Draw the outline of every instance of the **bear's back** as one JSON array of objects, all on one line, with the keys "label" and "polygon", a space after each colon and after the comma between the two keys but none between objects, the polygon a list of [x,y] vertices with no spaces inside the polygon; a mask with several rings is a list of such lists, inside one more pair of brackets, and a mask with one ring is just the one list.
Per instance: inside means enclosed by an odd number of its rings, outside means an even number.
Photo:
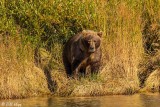
[{"label": "bear's back", "polygon": [[67,57],[64,59],[69,60],[67,61],[71,63],[71,58],[72,60],[71,56],[72,50],[70,49],[76,48],[74,49],[78,48],[78,42],[81,37],[82,37],[81,33],[79,33],[76,35],[71,37],[67,42],[64,47],[63,54],[64,57]]}]

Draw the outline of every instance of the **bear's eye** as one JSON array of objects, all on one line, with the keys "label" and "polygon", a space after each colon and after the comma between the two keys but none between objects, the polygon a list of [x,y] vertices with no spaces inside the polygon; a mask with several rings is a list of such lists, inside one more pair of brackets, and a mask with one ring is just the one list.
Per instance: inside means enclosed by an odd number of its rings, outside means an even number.
[{"label": "bear's eye", "polygon": [[92,40],[88,40],[88,43],[92,42],[90,41]]}]

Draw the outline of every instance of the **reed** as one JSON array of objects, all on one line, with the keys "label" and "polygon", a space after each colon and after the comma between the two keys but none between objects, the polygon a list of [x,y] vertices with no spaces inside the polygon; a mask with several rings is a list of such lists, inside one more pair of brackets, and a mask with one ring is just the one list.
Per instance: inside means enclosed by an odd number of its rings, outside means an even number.
[{"label": "reed", "polygon": [[[42,70],[36,67],[33,62],[31,58],[32,54],[32,50],[29,45],[27,45],[24,47],[23,48],[20,41],[18,38],[14,38],[14,39],[9,37],[7,40],[3,41],[2,39],[0,42],[0,76],[1,74],[0,83],[0,99],[21,98],[29,97],[34,96],[38,96],[46,94],[49,94],[49,91],[47,85],[46,79]],[[23,50],[23,53],[19,52],[19,51]],[[27,52],[31,51],[30,52],[30,53]]]},{"label": "reed", "polygon": [[[0,69],[1,73],[0,86],[1,98],[19,98],[39,95],[42,94],[49,93],[47,86],[47,81],[42,68],[49,68],[52,76],[52,80],[56,82],[55,89],[57,89],[54,95],[63,96],[83,96],[117,94],[132,94],[138,91],[141,80],[138,74],[143,74],[143,70],[139,69],[139,65],[142,61],[147,62],[144,56],[152,51],[156,52],[153,46],[153,42],[159,43],[157,38],[159,37],[160,2],[155,0],[145,0],[147,1],[131,0],[122,1],[116,0],[109,1],[103,0],[49,0],[13,0],[9,1],[5,0],[0,0]],[[87,77],[78,81],[66,78],[66,77],[62,61],[62,49],[67,40],[83,29],[89,29],[97,31],[103,31],[102,46],[103,55],[102,56],[102,64],[100,74],[95,78]],[[41,58],[42,63],[40,68],[36,68],[34,58],[36,48],[37,49],[44,52],[40,52],[42,60]],[[145,84],[149,84],[153,78],[149,77]],[[141,68],[145,67],[143,63]],[[157,73],[152,74],[156,75]]]}]

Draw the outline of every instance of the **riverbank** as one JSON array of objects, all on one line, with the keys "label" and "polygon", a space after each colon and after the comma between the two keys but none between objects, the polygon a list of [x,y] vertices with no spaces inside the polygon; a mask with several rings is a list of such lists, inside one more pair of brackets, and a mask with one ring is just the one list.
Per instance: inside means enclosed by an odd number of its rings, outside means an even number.
[{"label": "riverbank", "polygon": [[[151,0],[141,1],[130,0],[122,1],[117,0],[113,1],[99,0],[101,1],[93,0],[78,1],[70,0],[40,0],[39,2],[34,0],[10,0],[12,1],[2,0],[0,3],[0,73],[1,76],[0,81],[0,99],[24,98],[49,94],[53,94],[56,96],[96,96],[101,95],[124,94],[133,94],[139,92],[140,89],[144,89],[142,91],[158,92],[160,88],[160,75],[159,71],[160,65],[160,31],[159,33],[160,26],[159,22],[160,16],[160,2],[156,2]],[[88,76],[77,81],[66,77],[62,60],[62,51],[64,45],[68,39],[84,29],[88,29],[96,31],[103,31],[102,40],[102,61],[99,75],[92,78]]]},{"label": "riverbank", "polygon": [[[10,106],[14,105],[18,107],[28,106],[27,107],[32,106],[36,106],[51,107],[49,106],[56,107],[61,107],[66,106],[64,107],[79,106],[100,107],[104,107],[109,106],[116,107],[120,105],[124,107],[131,107],[129,106],[136,107],[150,107],[154,106],[155,107],[159,107],[160,103],[159,100],[160,94],[137,94],[133,95],[128,95],[130,96],[124,95],[116,95],[104,96],[86,97],[57,97],[49,96],[35,97],[24,99],[6,100],[0,100],[0,105],[3,106]],[[116,103],[113,103],[114,102]]]},{"label": "riverbank", "polygon": [[34,63],[31,62],[30,55],[32,55],[31,48],[27,46],[23,47],[23,48],[26,52],[24,53],[28,53],[28,50],[30,50],[30,54],[26,54],[22,53],[17,54],[17,51],[21,49],[22,47],[18,39],[16,39],[8,38],[8,40],[7,42],[3,42],[1,38],[0,43],[0,76],[1,74],[0,83],[0,99],[7,99],[24,98],[28,97],[37,96],[50,93],[47,86],[47,82],[43,71],[39,68],[36,67]]},{"label": "riverbank", "polygon": [[[6,44],[2,43],[0,45],[0,52],[1,50],[0,57],[1,55],[0,62],[1,67],[0,71],[1,75],[2,75],[0,81],[1,99],[7,99],[24,98],[36,96],[46,95],[63,96],[63,97],[70,96],[78,96],[76,97],[85,96],[94,96],[115,95],[129,95],[141,92],[145,93],[146,92],[159,92],[160,70],[158,69],[152,72],[150,76],[148,77],[144,88],[139,87],[139,83],[138,78],[135,82],[135,78],[130,76],[126,77],[127,74],[123,71],[124,74],[114,74],[114,77],[110,77],[114,73],[116,72],[111,71],[109,68],[105,68],[101,69],[101,73],[93,78],[89,77],[81,78],[80,80],[76,80],[67,78],[65,72],[63,71],[54,71],[56,70],[51,71],[51,80],[57,84],[51,87],[56,91],[52,92],[49,90],[47,78],[43,70],[44,69],[39,68],[33,63],[28,63],[33,61],[35,59],[29,58],[24,53],[23,60],[21,60],[22,56],[17,56],[17,47],[21,48],[20,44],[17,43],[10,39],[10,44]],[[23,47],[23,49],[30,50],[31,53],[31,48],[27,47]],[[113,70],[124,70],[121,68],[117,68]],[[107,74],[105,74],[106,72],[102,70],[108,70]],[[107,67],[109,66],[109,60],[108,63]],[[25,58],[25,63],[24,61]]]}]

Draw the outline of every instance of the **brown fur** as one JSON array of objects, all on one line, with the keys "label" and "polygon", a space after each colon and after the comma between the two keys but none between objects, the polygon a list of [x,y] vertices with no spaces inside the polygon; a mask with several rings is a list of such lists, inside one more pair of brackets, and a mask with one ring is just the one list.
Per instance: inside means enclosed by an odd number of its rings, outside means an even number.
[{"label": "brown fur", "polygon": [[89,65],[91,68],[91,74],[96,73],[98,73],[99,68],[100,64],[101,56],[101,48],[100,48],[102,32],[96,32],[89,30],[85,30],[70,38],[68,42],[66,44],[63,51],[63,60],[67,75],[70,76],[74,76],[76,78],[80,72],[81,73],[86,74],[86,69]]}]

